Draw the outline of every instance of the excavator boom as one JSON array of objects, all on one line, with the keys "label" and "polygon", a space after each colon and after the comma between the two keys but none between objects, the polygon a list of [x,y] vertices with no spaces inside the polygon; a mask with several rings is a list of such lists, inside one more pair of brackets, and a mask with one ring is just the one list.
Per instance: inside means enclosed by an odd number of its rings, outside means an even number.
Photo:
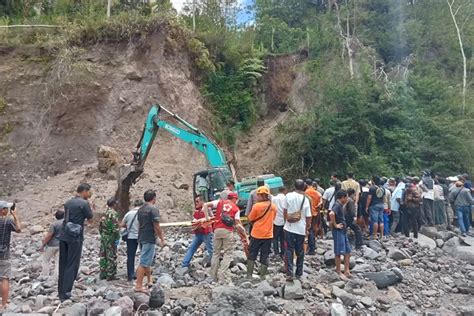
[{"label": "excavator boom", "polygon": [[[187,122],[179,116],[159,105],[153,105],[149,112],[139,141],[133,154],[133,160],[130,164],[124,165],[119,169],[118,189],[115,195],[119,201],[119,209],[124,212],[128,210],[130,201],[129,191],[131,186],[136,182],[143,172],[144,166],[155,139],[160,128],[161,128],[180,139],[190,144],[206,156],[208,163],[211,168],[221,168],[228,169],[227,163],[222,149],[197,128]],[[162,112],[166,113],[178,122],[181,126],[169,122],[160,118]]]}]

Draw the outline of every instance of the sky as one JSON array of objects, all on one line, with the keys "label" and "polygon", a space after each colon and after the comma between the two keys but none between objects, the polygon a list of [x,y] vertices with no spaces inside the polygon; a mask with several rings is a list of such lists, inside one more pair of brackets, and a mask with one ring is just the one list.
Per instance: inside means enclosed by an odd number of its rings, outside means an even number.
[{"label": "sky", "polygon": [[[243,11],[241,12],[240,12],[237,19],[239,23],[243,23],[251,21],[253,18],[253,16],[247,12]],[[185,0],[171,0],[172,3],[175,9],[179,12],[180,12],[184,4]],[[254,0],[239,0],[240,5],[243,7],[247,6],[253,3]]]}]

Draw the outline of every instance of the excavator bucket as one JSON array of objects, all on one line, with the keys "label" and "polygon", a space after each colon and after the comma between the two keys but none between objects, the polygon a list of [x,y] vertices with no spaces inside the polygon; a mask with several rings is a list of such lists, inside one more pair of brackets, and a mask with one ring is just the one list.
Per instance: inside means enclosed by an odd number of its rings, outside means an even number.
[{"label": "excavator bucket", "polygon": [[130,207],[130,189],[132,185],[136,182],[143,172],[143,168],[139,168],[135,165],[129,164],[124,164],[119,169],[118,184],[118,188],[115,196],[119,203],[119,209],[122,217],[129,209]]}]

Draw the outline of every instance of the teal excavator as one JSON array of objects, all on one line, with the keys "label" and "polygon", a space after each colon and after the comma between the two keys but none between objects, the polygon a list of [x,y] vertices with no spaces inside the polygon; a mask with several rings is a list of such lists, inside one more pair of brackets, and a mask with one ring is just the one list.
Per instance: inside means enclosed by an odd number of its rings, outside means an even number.
[{"label": "teal excavator", "polygon": [[[172,135],[191,145],[206,156],[209,165],[208,169],[196,172],[193,177],[193,194],[195,198],[199,192],[199,184],[203,178],[208,186],[206,199],[211,200],[217,198],[222,191],[226,188],[226,184],[231,180],[235,182],[235,176],[229,167],[222,149],[201,131],[164,107],[159,105],[153,105],[149,111],[141,136],[133,155],[132,163],[121,166],[119,171],[118,188],[116,195],[119,201],[119,207],[122,212],[128,211],[130,203],[130,188],[139,178],[144,171],[144,166],[154,141],[160,128],[168,132]],[[235,187],[239,196],[239,206],[244,207],[249,197],[250,191],[256,188],[257,179],[262,179],[273,193],[277,193],[279,188],[283,186],[283,182],[281,177],[277,177],[272,174],[261,175],[245,178],[240,182],[236,183]],[[179,123],[173,124],[162,118],[162,114],[166,114]]]}]

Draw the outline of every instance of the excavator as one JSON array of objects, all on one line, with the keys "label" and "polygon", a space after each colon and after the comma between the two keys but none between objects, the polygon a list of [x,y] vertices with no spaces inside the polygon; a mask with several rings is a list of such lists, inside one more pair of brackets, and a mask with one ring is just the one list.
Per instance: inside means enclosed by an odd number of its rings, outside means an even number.
[{"label": "excavator", "polygon": [[[219,194],[226,188],[226,184],[232,179],[235,183],[235,187],[239,196],[239,208],[244,208],[249,197],[250,191],[256,188],[257,179],[262,179],[269,188],[273,194],[277,194],[279,189],[283,184],[282,178],[271,174],[262,175],[245,178],[240,182],[236,182],[235,173],[229,166],[222,149],[201,131],[177,115],[160,105],[153,105],[148,113],[140,139],[133,154],[133,158],[131,163],[123,165],[119,168],[118,186],[116,197],[119,202],[119,208],[122,213],[128,211],[130,202],[130,188],[139,178],[144,171],[144,166],[155,139],[160,128],[181,140],[192,145],[195,149],[204,154],[208,162],[209,168],[195,173],[193,177],[193,195],[195,199],[199,193],[203,194],[202,187],[202,179],[206,180],[207,188],[204,192],[206,200],[213,200],[219,197]],[[179,124],[174,124],[164,118],[164,115],[169,116]]]}]

